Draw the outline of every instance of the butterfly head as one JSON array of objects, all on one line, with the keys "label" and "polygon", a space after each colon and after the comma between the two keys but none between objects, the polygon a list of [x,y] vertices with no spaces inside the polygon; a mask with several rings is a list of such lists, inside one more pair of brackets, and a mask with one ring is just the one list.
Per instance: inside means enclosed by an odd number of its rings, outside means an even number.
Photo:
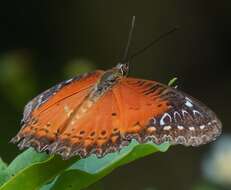
[{"label": "butterfly head", "polygon": [[120,61],[116,66],[115,68],[117,71],[119,75],[123,76],[127,76],[129,69],[129,62],[124,63],[120,63]]},{"label": "butterfly head", "polygon": [[102,83],[114,84],[115,83],[122,78],[122,77],[127,76],[129,68],[129,64],[128,62],[126,63],[119,63],[113,68],[105,72],[101,78],[100,81]]}]

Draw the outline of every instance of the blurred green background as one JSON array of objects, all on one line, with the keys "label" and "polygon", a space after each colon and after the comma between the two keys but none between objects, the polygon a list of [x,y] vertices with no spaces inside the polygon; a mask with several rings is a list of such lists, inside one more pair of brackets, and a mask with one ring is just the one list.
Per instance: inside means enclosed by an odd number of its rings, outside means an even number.
[{"label": "blurred green background", "polygon": [[[33,97],[42,91],[63,80],[84,72],[96,69],[108,69],[115,65],[121,58],[127,38],[129,25],[132,16],[136,15],[136,25],[132,48],[133,52],[141,48],[145,44],[177,25],[181,28],[175,33],[167,37],[146,52],[136,57],[131,64],[130,76],[150,79],[166,83],[175,76],[179,78],[177,82],[180,89],[199,99],[209,106],[217,113],[224,125],[223,133],[230,140],[229,117],[231,85],[230,65],[231,35],[231,4],[229,0],[213,1],[185,1],[175,0],[137,1],[127,0],[107,1],[103,0],[93,1],[84,0],[46,1],[13,0],[0,2],[0,117],[1,121],[0,130],[0,155],[6,162],[10,162],[19,152],[15,145],[9,144],[9,140],[16,134],[20,127],[20,120],[22,116],[23,106]],[[142,159],[117,170],[103,180],[105,189],[120,190],[132,189],[137,190],[185,190],[189,189],[202,190],[231,189],[231,167],[227,168],[231,163],[231,142],[227,140],[228,146],[217,160],[215,156],[217,154],[216,149],[221,150],[225,143],[216,146],[217,142],[197,148],[187,148],[180,146],[173,147],[166,153],[158,154]],[[215,165],[221,170],[217,178],[217,172]],[[206,163],[210,163],[209,167],[211,171],[206,170]],[[218,139],[222,141],[222,137]]]}]

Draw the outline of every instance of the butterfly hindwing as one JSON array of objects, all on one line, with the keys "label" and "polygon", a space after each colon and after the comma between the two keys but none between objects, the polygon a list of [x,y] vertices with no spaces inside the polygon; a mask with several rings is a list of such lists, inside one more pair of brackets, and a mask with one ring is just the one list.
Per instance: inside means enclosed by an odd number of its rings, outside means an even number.
[{"label": "butterfly hindwing", "polygon": [[[197,100],[191,97],[185,93],[177,90],[168,86],[152,81],[129,78],[123,80],[121,86],[124,86],[124,90],[129,89],[127,88],[133,89],[134,93],[139,93],[142,100],[147,100],[151,99],[153,104],[149,105],[149,108],[145,108],[147,114],[143,116],[143,120],[147,122],[146,124],[139,123],[140,125],[140,132],[135,134],[128,132],[127,136],[131,138],[132,136],[136,136],[137,139],[145,143],[147,140],[151,140],[155,143],[160,144],[164,142],[168,142],[172,144],[182,144],[187,146],[191,145],[196,146],[207,143],[213,140],[220,135],[221,131],[221,123],[215,114],[207,107]],[[131,93],[126,95],[130,96]],[[128,96],[127,99],[131,99]],[[148,116],[153,115],[148,118]]]}]

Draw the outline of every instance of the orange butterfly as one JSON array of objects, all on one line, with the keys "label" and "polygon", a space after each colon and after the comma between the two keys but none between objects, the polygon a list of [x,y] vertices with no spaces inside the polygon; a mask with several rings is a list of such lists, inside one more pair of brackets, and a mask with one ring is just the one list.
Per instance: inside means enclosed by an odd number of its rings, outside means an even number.
[{"label": "orange butterfly", "polygon": [[19,148],[34,147],[38,152],[46,151],[52,154],[60,154],[65,160],[76,155],[84,157],[94,153],[99,157],[103,156],[108,153],[116,151],[129,144],[132,139],[136,139],[139,143],[144,143],[150,140],[157,144],[168,142],[172,144],[180,144],[188,146],[196,146],[207,143],[214,140],[221,132],[222,125],[215,113],[197,100],[184,93],[169,86],[153,81],[127,77],[129,66],[128,49],[131,39],[135,19],[133,18],[132,27],[130,31],[129,38],[123,61],[110,70],[105,71],[99,70],[81,75],[60,83],[42,93],[30,101],[25,107],[22,122],[22,127],[18,134],[11,141],[18,144]]}]

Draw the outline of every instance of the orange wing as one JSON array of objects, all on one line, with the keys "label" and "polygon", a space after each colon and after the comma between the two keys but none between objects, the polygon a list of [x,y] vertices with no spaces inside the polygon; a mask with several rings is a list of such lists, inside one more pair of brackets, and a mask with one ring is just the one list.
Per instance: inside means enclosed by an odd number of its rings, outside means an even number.
[{"label": "orange wing", "polygon": [[[130,82],[125,79],[121,79],[112,89],[108,91],[88,110],[84,114],[80,119],[79,113],[75,113],[71,121],[66,126],[64,131],[60,134],[55,142],[48,147],[49,152],[53,154],[59,154],[66,159],[77,154],[83,157],[89,156],[87,155],[94,153],[99,157],[103,156],[108,153],[116,151],[125,145],[128,145],[131,139],[127,136],[133,134],[138,137],[142,130],[147,125],[150,118],[160,113],[164,110],[165,111],[167,103],[160,100],[153,101],[152,97],[144,97],[139,88],[134,88]],[[161,103],[163,106],[159,107]]]},{"label": "orange wing", "polygon": [[84,157],[92,153],[102,156],[109,152],[117,151],[117,146],[122,142],[119,142],[121,126],[118,119],[119,114],[119,110],[117,105],[116,100],[111,90],[110,90],[85,113],[82,118],[76,121],[74,119],[77,115],[73,117],[73,121],[69,122],[62,134],[60,134],[56,142],[49,147],[49,151],[53,154],[59,154],[66,159],[72,156],[77,155]]},{"label": "orange wing", "polygon": [[[46,150],[53,154],[59,154],[65,159],[75,155],[79,155],[85,157],[93,153],[100,157],[110,152],[118,151],[121,147],[129,144],[132,139],[137,139],[141,144],[150,140],[157,144],[165,142],[169,142],[173,144],[198,145],[206,143],[212,140],[221,133],[221,124],[213,112],[199,102],[184,93],[165,85],[153,81],[131,78],[123,78],[101,97],[97,101],[93,103],[84,98],[89,93],[89,88],[85,88],[77,93],[68,95],[68,98],[62,98],[57,101],[50,99],[47,104],[42,105],[41,108],[36,109],[32,115],[37,116],[38,121],[31,119],[31,124],[23,128],[16,139],[23,139],[19,146],[23,147],[34,146],[38,151]],[[77,107],[80,108],[75,112],[71,111]],[[85,106],[78,107],[82,101]],[[99,74],[93,74],[98,78]],[[72,116],[68,119],[69,113]]]},{"label": "orange wing", "polygon": [[157,144],[168,142],[172,144],[182,144],[186,146],[196,146],[210,142],[220,135],[221,131],[222,125],[214,112],[203,104],[185,93],[157,82],[132,78],[125,78],[120,84],[113,89],[114,92],[117,97],[119,107],[121,111],[123,126],[123,130],[125,134],[125,139],[128,140],[134,138],[141,142],[145,142],[151,140]]},{"label": "orange wing", "polygon": [[71,115],[78,107],[82,102],[88,94],[92,86],[95,84],[102,74],[102,71],[96,71],[94,72],[85,74],[78,76],[66,81],[60,83],[42,93],[29,102],[25,107],[24,112],[24,116],[22,122],[22,127],[18,134],[14,137],[11,141],[15,143],[20,141],[19,146],[21,148],[23,148],[31,146],[35,148],[36,150],[41,151],[45,150],[50,144],[56,141],[57,137],[62,131],[65,127],[66,123]]},{"label": "orange wing", "polygon": [[213,112],[199,102],[183,93],[167,86],[153,81],[129,78],[124,78],[107,92],[77,121],[73,120],[69,122],[62,134],[59,135],[56,141],[47,149],[54,154],[59,154],[66,159],[72,156],[77,155],[84,157],[94,153],[99,157],[103,156],[108,153],[116,151],[129,144],[132,139],[135,139],[142,143],[152,140],[155,144],[160,144],[164,142],[168,142],[173,144],[198,145],[206,143],[212,140],[221,133],[221,124]]}]

